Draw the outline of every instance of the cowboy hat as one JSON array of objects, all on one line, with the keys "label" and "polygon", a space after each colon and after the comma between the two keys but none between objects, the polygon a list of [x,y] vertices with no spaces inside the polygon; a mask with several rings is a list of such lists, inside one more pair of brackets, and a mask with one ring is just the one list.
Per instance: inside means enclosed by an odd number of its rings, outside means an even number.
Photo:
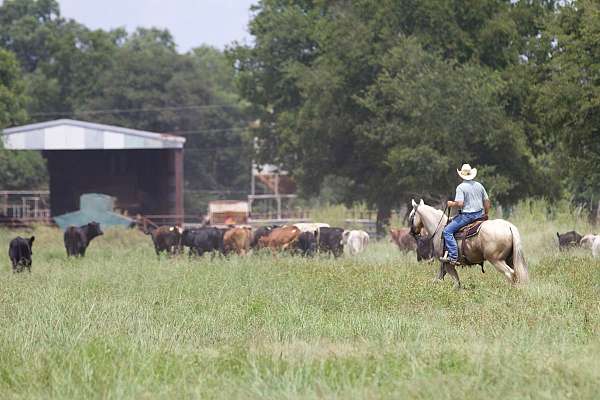
[{"label": "cowboy hat", "polygon": [[477,174],[477,169],[475,168],[470,168],[472,167],[468,164],[463,164],[461,169],[457,171],[460,177],[465,180],[471,180],[475,178]]}]

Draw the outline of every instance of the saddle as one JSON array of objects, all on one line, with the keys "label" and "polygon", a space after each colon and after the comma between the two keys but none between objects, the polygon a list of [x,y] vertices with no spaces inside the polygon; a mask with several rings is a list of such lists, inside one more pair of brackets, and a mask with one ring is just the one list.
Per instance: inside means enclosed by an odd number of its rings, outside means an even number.
[{"label": "saddle", "polygon": [[484,215],[483,217],[472,222],[466,225],[457,231],[453,236],[458,240],[467,239],[478,235],[481,228],[482,223],[486,221],[488,217]]}]

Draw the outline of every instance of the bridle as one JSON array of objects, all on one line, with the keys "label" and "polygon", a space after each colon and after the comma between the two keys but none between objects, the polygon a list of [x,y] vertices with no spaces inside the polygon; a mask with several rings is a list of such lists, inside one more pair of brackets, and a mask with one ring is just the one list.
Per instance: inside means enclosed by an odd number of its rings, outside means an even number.
[{"label": "bridle", "polygon": [[[414,218],[417,212],[418,208],[420,204],[416,204],[418,205],[415,207],[413,212],[409,219],[410,227],[410,234],[416,239],[420,232],[417,232],[414,226]],[[444,217],[448,208],[447,204],[438,223],[434,232],[430,234],[431,235],[424,240],[430,241],[428,240],[430,240],[436,235],[439,230]]]}]

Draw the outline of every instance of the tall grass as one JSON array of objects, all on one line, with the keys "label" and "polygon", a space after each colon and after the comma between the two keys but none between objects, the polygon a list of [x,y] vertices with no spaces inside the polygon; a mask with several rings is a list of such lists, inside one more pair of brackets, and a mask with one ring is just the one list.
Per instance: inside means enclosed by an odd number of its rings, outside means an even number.
[{"label": "tall grass", "polygon": [[[467,290],[455,292],[450,281],[438,285],[431,282],[437,265],[416,263],[414,254],[402,255],[387,240],[370,244],[368,251],[354,258],[346,256],[336,260],[323,256],[310,259],[262,254],[245,257],[189,259],[185,256],[156,259],[148,237],[136,231],[110,230],[92,242],[84,259],[66,259],[61,232],[48,228],[36,228],[32,274],[11,274],[7,256],[0,264],[0,322],[0,398],[390,398],[462,399],[551,398],[596,398],[600,390],[600,302],[600,262],[583,251],[558,253],[554,231],[590,229],[582,218],[568,217],[568,209],[549,215],[542,204],[530,201],[514,209],[511,220],[521,229],[533,281],[527,288],[513,289],[488,264],[485,275],[475,268],[459,270]],[[31,233],[0,231],[1,242],[7,244],[12,235]]]}]

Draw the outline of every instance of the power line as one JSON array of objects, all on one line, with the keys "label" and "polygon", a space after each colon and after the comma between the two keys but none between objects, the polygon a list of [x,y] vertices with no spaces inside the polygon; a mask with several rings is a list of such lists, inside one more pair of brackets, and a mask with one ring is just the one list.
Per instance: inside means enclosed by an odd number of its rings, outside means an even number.
[{"label": "power line", "polygon": [[230,132],[234,132],[243,131],[247,128],[240,127],[238,128],[227,128],[215,129],[197,130],[179,131],[167,132],[168,134],[177,135],[187,135],[200,134],[209,133]]},{"label": "power line", "polygon": [[237,145],[226,145],[224,146],[214,146],[207,148],[186,148],[183,150],[187,153],[213,153],[218,150],[233,149],[246,149],[250,148],[249,146]]},{"label": "power line", "polygon": [[250,190],[227,190],[229,189],[218,190],[214,189],[212,190],[204,189],[206,190],[201,189],[197,190],[191,190],[187,189],[185,193],[198,194],[248,194]]},{"label": "power line", "polygon": [[174,111],[198,109],[207,109],[230,108],[238,108],[238,105],[232,105],[223,104],[219,105],[198,105],[176,106],[166,107],[144,108],[137,108],[125,109],[121,108],[115,109],[86,110],[68,111],[61,112],[59,111],[32,113],[28,114],[31,116],[64,116],[85,115],[108,114],[122,114],[140,112]]}]

